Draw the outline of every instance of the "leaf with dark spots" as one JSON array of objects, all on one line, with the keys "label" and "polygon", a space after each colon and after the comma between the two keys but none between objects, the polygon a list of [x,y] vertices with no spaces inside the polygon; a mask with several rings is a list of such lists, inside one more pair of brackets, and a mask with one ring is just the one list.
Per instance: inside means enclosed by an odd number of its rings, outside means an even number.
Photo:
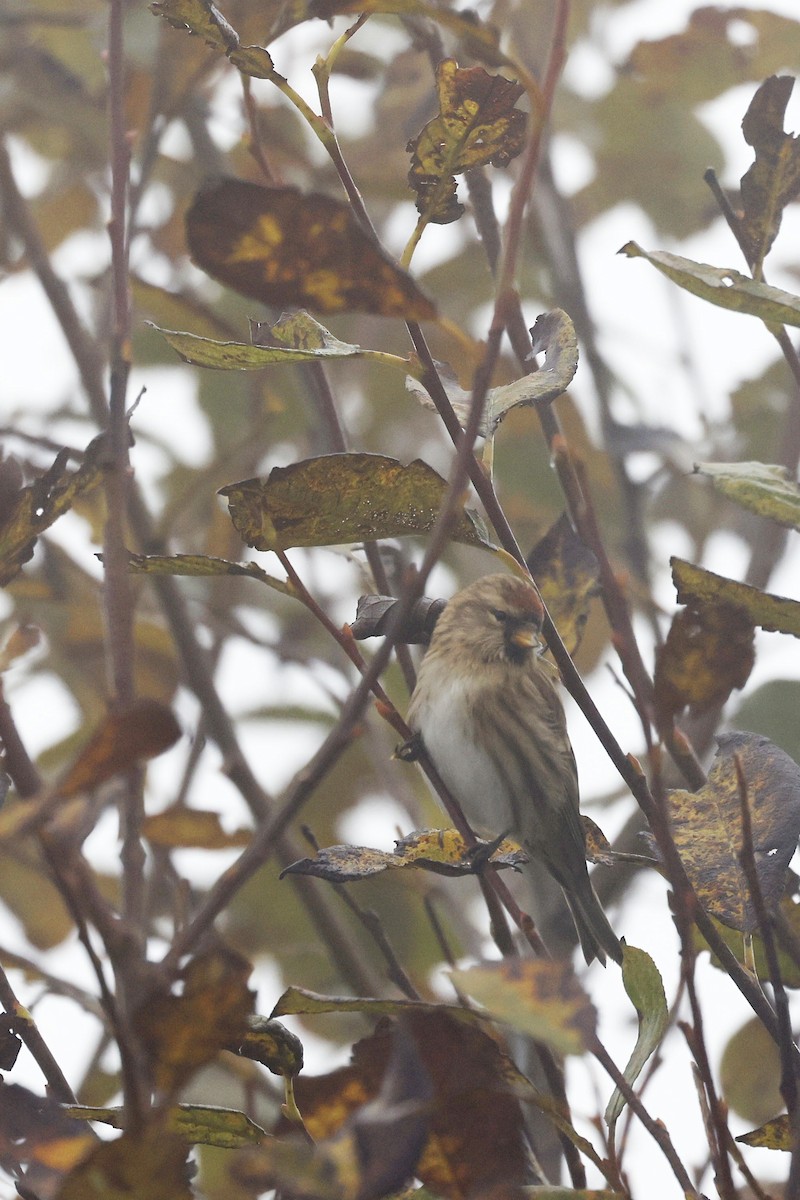
[{"label": "leaf with dark spots", "polygon": [[238,179],[225,178],[210,182],[197,193],[186,217],[187,239],[193,259],[207,273],[246,296],[276,307],[296,306],[324,313],[358,311],[419,321],[433,318],[436,310],[407,273],[400,268],[363,229],[346,203],[319,193],[304,194],[292,187],[264,187]]},{"label": "leaf with dark spots", "polygon": [[757,930],[755,911],[740,859],[743,844],[740,788],[734,754],[741,764],[751,816],[753,848],[760,887],[767,907],[774,910],[783,893],[788,865],[796,849],[800,832],[800,766],[764,736],[747,733],[730,733],[718,739],[718,750],[706,785],[697,792],[678,790],[668,792],[668,810],[675,842],[695,891],[708,911],[729,927],[748,933]]},{"label": "leaf with dark spots", "polygon": [[437,67],[436,79],[440,111],[406,147],[412,157],[408,180],[417,194],[416,206],[420,214],[430,222],[444,225],[456,220],[464,213],[464,206],[457,200],[455,175],[476,167],[489,164],[503,168],[522,151],[527,115],[514,107],[524,90],[520,85],[501,76],[490,76],[482,67],[459,68],[454,59],[444,59]]},{"label": "leaf with dark spots", "polygon": [[[232,521],[245,542],[258,550],[284,550],[292,547],[334,545],[427,533],[433,526],[447,490],[447,482],[420,459],[406,466],[393,458],[369,453],[330,454],[305,460],[284,468],[274,468],[267,479],[250,479],[221,488],[219,494],[227,497]],[[450,536],[456,541],[491,549],[477,516],[463,509],[456,519]]]}]

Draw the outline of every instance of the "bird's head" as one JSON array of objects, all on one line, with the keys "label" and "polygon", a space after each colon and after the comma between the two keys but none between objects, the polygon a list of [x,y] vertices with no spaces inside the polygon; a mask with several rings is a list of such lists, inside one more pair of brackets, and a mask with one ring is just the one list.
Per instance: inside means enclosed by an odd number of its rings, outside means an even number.
[{"label": "bird's head", "polygon": [[481,578],[458,593],[448,604],[440,620],[461,637],[479,659],[486,662],[507,660],[522,665],[538,647],[544,612],[543,606],[536,590],[523,579],[509,575],[496,574]]}]

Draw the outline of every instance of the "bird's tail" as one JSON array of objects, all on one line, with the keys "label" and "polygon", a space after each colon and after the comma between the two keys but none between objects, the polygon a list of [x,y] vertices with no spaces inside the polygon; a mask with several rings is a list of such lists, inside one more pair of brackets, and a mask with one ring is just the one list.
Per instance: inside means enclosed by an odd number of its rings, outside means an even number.
[{"label": "bird's tail", "polygon": [[606,954],[620,965],[622,961],[622,947],[609,922],[586,873],[579,879],[571,882],[571,886],[563,890],[576,927],[584,957],[589,965],[595,957],[605,966]]}]

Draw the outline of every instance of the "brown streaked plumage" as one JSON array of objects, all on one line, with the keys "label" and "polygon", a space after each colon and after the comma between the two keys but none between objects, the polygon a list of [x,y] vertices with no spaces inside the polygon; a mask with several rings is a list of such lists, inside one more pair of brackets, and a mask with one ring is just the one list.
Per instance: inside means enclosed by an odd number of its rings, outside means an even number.
[{"label": "brown streaked plumage", "polygon": [[408,725],[418,733],[444,781],[476,830],[516,836],[562,887],[571,911],[585,958],[621,961],[622,949],[593,890],[586,865],[584,830],[580,819],[577,769],[556,684],[557,673],[537,654],[543,611],[536,589],[520,578],[500,574],[483,577],[452,597],[439,619],[420,669],[408,713]]}]

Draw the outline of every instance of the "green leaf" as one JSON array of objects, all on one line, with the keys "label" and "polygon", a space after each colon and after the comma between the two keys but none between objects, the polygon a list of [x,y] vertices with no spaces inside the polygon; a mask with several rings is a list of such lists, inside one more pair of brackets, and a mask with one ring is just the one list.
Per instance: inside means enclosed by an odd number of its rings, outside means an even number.
[{"label": "green leaf", "polygon": [[596,1013],[588,997],[580,986],[570,964],[546,960],[507,960],[499,963],[487,963],[466,969],[451,971],[454,986],[481,1004],[492,1018],[503,1022],[515,1029],[545,1043],[560,1054],[581,1054],[592,1044],[596,1031]]},{"label": "green leaf", "polygon": [[786,527],[800,530],[800,489],[796,481],[791,479],[785,467],[754,462],[737,463],[695,463],[694,471],[710,478],[715,488],[723,494],[750,511],[774,521]]},{"label": "green leaf", "polygon": [[[659,972],[651,957],[644,951],[633,946],[623,945],[622,977],[626,992],[638,1014],[638,1033],[635,1046],[624,1072],[625,1077],[629,1084],[633,1085],[650,1056],[657,1050],[668,1026],[669,1014],[662,980]],[[615,1088],[605,1111],[605,1121],[612,1130],[625,1105],[625,1101],[619,1089]]]},{"label": "green leaf", "polygon": [[[335,545],[426,533],[432,528],[447,491],[447,482],[425,463],[418,459],[406,466],[395,459],[374,453],[329,454],[301,461],[286,468],[274,468],[267,479],[251,479],[223,487],[219,493],[228,499],[230,514],[235,527],[248,545],[260,550],[284,550],[292,547]],[[450,535],[454,540],[492,550],[477,515],[463,509],[456,519]]]},{"label": "green leaf", "polygon": [[459,11],[435,0],[344,0],[293,0],[293,4],[276,6],[274,22],[269,32],[269,40],[273,40],[289,29],[309,19],[331,20],[337,14],[386,13],[412,18],[420,17],[444,26],[459,39],[467,55],[490,65],[501,66],[507,59],[500,49],[499,29],[482,21],[472,9]]},{"label": "green leaf", "polygon": [[398,356],[368,349],[339,340],[307,313],[300,311],[283,317],[280,322],[271,326],[266,322],[253,324],[253,343],[218,341],[185,332],[166,329],[149,322],[150,327],[160,334],[185,362],[205,368],[224,370],[257,370],[283,363],[294,363],[335,358],[364,358],[378,361],[408,370],[409,360]]},{"label": "green leaf", "polygon": [[411,1012],[444,1012],[468,1023],[473,1024],[480,1019],[479,1015],[454,1005],[433,1004],[414,1000],[381,1000],[370,998],[325,996],[299,987],[289,987],[280,997],[271,1014],[272,1018],[290,1015],[309,1015],[340,1012],[356,1012],[371,1016],[397,1016]]},{"label": "green leaf", "polygon": [[790,293],[754,280],[732,269],[718,268],[666,252],[647,252],[631,240],[618,252],[629,257],[644,257],[663,274],[685,290],[719,307],[755,316],[769,324],[800,326],[800,297]]}]

